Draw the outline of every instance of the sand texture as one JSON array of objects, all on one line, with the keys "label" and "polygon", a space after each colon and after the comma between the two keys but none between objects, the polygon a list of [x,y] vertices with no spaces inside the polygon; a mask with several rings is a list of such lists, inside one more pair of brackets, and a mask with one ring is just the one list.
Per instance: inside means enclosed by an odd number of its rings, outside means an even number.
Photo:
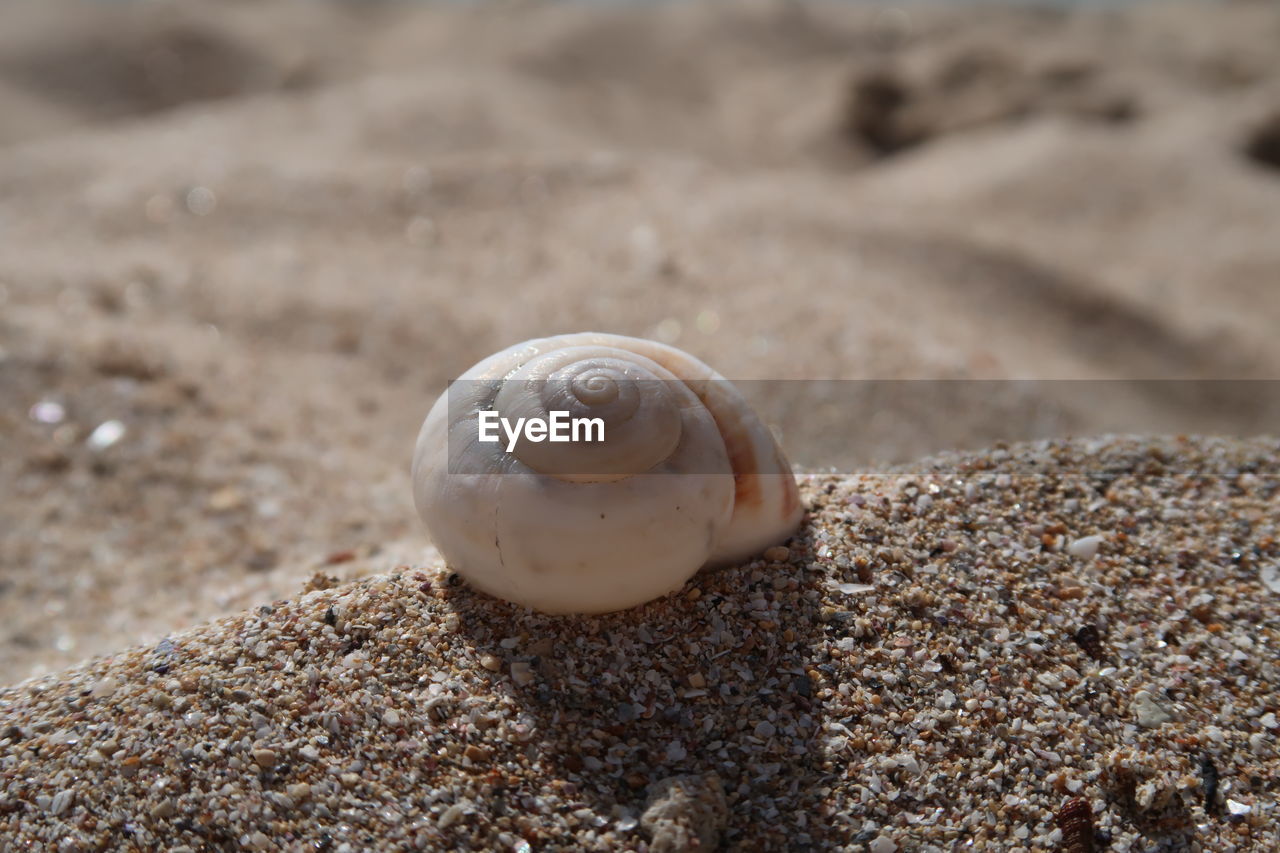
[{"label": "sand texture", "polygon": [[[0,680],[16,680],[290,593],[332,555],[343,578],[430,558],[408,499],[406,465],[419,422],[445,382],[482,357],[528,337],[589,329],[660,338],[687,349],[733,379],[1274,378],[1279,367],[1280,172],[1248,153],[1280,106],[1280,14],[1272,4],[1221,4],[1081,12],[719,4],[610,9],[524,3],[476,9],[245,3],[0,6],[0,81],[9,146],[0,151],[0,394],[0,586]],[[939,450],[1051,435],[1115,432],[1258,433],[1257,394],[1206,403],[1154,386],[1031,384],[980,387],[940,406],[932,393],[899,405],[900,386],[863,404],[763,398],[794,462],[811,469],[908,460]],[[916,144],[884,151],[884,124],[929,127]],[[128,434],[100,453],[85,446],[94,429],[116,420]],[[1075,107],[1098,97],[1129,102],[1121,117]],[[64,407],[59,423],[34,421],[29,410],[44,400]],[[886,108],[884,86],[905,88],[905,107]]]},{"label": "sand texture", "polygon": [[[1155,3],[1080,9],[768,2],[625,5],[621,4],[13,3],[0,5],[0,685],[0,848],[39,838],[33,849],[231,848],[360,850],[390,845],[562,848],[679,847],[713,837],[745,850],[802,842],[859,849],[1054,849],[1054,812],[1075,794],[1091,802],[1102,849],[1274,850],[1275,594],[1276,443],[1280,370],[1280,8],[1271,2]],[[838,380],[743,385],[803,472],[811,516],[786,559],[699,578],[685,593],[632,613],[581,622],[537,618],[452,586],[413,509],[407,468],[418,426],[447,381],[484,356],[527,338],[587,329],[650,337],[680,346],[735,380]],[[1102,434],[1166,436],[1046,446],[1003,443]],[[1071,638],[1096,630],[1097,660]]]},{"label": "sand texture", "polygon": [[810,521],[790,546],[738,568],[701,575],[679,592],[632,611],[600,617],[543,617],[473,592],[448,573],[410,568],[284,600],[0,693],[0,831],[16,846],[35,840],[59,849],[175,849],[441,849],[536,850],[687,849],[693,835],[740,850],[870,849],[875,850],[1053,850],[1063,836],[1055,813],[1074,794],[1096,803],[1096,832],[1116,850],[1274,850],[1280,841],[1275,824],[1277,761],[1280,443],[1273,440],[1083,441],[936,458],[908,473],[805,478]]}]

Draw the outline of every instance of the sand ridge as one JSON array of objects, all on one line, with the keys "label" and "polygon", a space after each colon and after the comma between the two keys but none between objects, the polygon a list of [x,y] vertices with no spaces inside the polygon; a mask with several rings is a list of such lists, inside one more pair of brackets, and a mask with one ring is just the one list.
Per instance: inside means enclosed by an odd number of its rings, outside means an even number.
[{"label": "sand ridge", "polygon": [[[1268,225],[1280,217],[1277,173],[1245,153],[1274,109],[1274,8],[1247,3],[1088,10],[915,8],[907,12],[851,5],[673,4],[648,9],[522,4],[498,9],[280,3],[205,5],[3,8],[0,75],[9,143],[0,157],[0,300],[3,472],[4,678],[17,679],[285,594],[334,554],[349,577],[431,557],[407,501],[406,452],[430,401],[459,369],[520,339],[589,328],[659,338],[684,347],[733,379],[1276,376],[1276,247]],[[774,409],[792,458],[814,468],[907,460],[937,450],[1028,437],[1042,420],[1064,435],[1106,431],[1257,432],[1250,404],[1216,405],[1100,384],[1075,398],[1035,385],[957,408],[884,403],[788,418],[800,405]],[[85,447],[94,429],[115,420],[128,432],[103,453]],[[915,143],[886,152],[867,138],[907,128]],[[63,406],[63,421],[47,425],[27,415],[41,401]],[[838,439],[848,422],[863,424],[851,442]],[[1104,109],[1116,97],[1131,104],[1117,116]]]},{"label": "sand ridge", "polygon": [[0,693],[0,832],[16,844],[39,840],[89,850],[108,844],[356,849],[681,849],[695,833],[738,850],[821,849],[864,843],[874,850],[1059,849],[1058,809],[1073,796],[1092,801],[1097,833],[1116,849],[1266,850],[1275,847],[1278,545],[1276,524],[1280,482],[1276,441],[1113,439],[1026,445],[930,459],[906,472],[805,478],[806,525],[790,543],[740,567],[697,575],[684,589],[640,608],[598,617],[547,617],[474,593],[445,570],[412,567],[336,586],[319,577],[308,592]]}]

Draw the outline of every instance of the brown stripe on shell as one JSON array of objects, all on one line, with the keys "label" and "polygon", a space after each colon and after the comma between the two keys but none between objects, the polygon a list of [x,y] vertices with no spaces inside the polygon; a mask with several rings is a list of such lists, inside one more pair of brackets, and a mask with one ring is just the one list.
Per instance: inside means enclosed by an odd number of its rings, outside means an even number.
[{"label": "brown stripe on shell", "polygon": [[711,405],[710,409],[725,444],[727,456],[735,479],[735,508],[763,504],[764,490],[751,431],[743,429],[740,421],[730,412],[719,412],[717,407]]},{"label": "brown stripe on shell", "polygon": [[778,476],[787,478],[785,482],[777,484],[782,490],[782,501],[778,514],[780,518],[785,518],[796,512],[800,505],[799,492],[789,474],[790,469],[775,442],[770,441],[773,467],[779,474],[762,475],[758,446],[750,429],[746,428],[736,409],[709,399],[710,395],[703,392],[698,394],[712,416],[722,437],[735,482],[735,515],[740,508],[747,510],[764,506],[766,489],[773,485],[766,482],[766,477]]},{"label": "brown stripe on shell", "polygon": [[789,464],[782,456],[781,449],[775,446],[774,450],[775,466],[780,471],[785,472],[782,476],[789,478],[789,482],[784,483],[784,501],[781,514],[787,518],[801,507],[799,491],[794,485],[794,481]]}]

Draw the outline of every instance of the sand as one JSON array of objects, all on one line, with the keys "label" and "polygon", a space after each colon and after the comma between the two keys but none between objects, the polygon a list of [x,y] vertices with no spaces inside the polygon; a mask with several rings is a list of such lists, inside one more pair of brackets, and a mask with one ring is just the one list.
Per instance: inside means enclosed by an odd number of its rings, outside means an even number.
[{"label": "sand", "polygon": [[[904,473],[804,478],[810,520],[789,544],[741,567],[700,575],[678,592],[638,609],[599,617],[545,617],[474,592],[445,570],[413,567],[289,598],[0,693],[0,832],[14,847],[34,841],[58,849],[285,849],[684,850],[691,835],[741,850],[1055,850],[1069,828],[1113,850],[1275,850],[1277,716],[1280,469],[1278,440],[1143,440],[1022,445],[970,456],[942,456]],[[1062,805],[1083,799],[1095,818],[1084,831],[1058,822]]]},{"label": "sand", "polygon": [[[666,3],[652,8],[510,3],[479,8],[285,2],[0,5],[0,685],[33,677],[67,697],[89,678],[117,683],[121,699],[154,691],[140,673],[165,642],[187,648],[196,692],[161,689],[210,717],[227,716],[191,771],[226,774],[227,797],[258,778],[233,744],[291,754],[316,734],[258,736],[253,713],[284,726],[295,710],[262,693],[261,678],[217,675],[249,700],[218,699],[201,667],[225,660],[225,639],[256,620],[310,655],[314,606],[348,596],[400,602],[439,647],[393,663],[415,685],[424,672],[464,670],[465,687],[519,723],[527,692],[492,699],[524,641],[500,653],[500,671],[475,672],[438,597],[442,565],[414,515],[407,460],[424,413],[447,380],[492,351],[533,336],[592,329],[661,339],[686,349],[743,384],[803,471],[828,471],[835,494],[876,494],[876,472],[923,477],[954,448],[1001,465],[1013,480],[1040,476],[1022,451],[999,463],[1001,441],[1124,433],[1240,436],[1280,433],[1280,12],[1269,2],[1139,4],[1129,9]],[[748,770],[717,771],[726,794],[726,838],[749,848],[753,832],[784,826],[790,836],[806,830],[767,816],[769,798],[845,838],[880,831],[910,850],[914,831],[900,821],[927,813],[907,798],[880,812],[906,771],[886,767],[873,798],[839,788],[844,774],[897,758],[861,747],[841,760],[828,723],[868,739],[820,671],[806,729],[774,737],[783,754],[804,745],[805,762],[758,758],[788,774],[776,790],[739,790]],[[1203,746],[1138,747],[1133,803],[1174,789],[1205,848],[1248,850],[1267,796],[1240,767],[1265,726],[1245,712],[1275,712],[1274,673],[1259,664],[1210,690],[1273,691],[1271,700],[1241,699],[1213,756],[1224,794],[1212,817],[1199,786],[1167,781],[1174,768],[1197,777]],[[310,784],[334,816],[349,807],[311,771],[373,774],[350,797],[390,796],[406,834],[422,819],[495,840],[499,817],[455,756],[410,781],[348,741],[288,785]],[[1078,780],[1113,840],[1154,831],[1096,774],[1115,770],[1050,744],[1044,774],[989,791],[972,813],[1000,807],[1002,796],[1030,798],[986,830],[997,849],[1045,844],[1062,801]],[[584,827],[636,842],[647,788],[662,775],[711,770],[714,753],[644,763],[642,784],[616,783],[613,764],[570,779],[554,762],[524,768],[519,795],[580,802],[605,824]],[[1211,484],[1228,474],[1203,442],[1161,445],[1170,477],[1209,470],[1201,496],[1163,485],[1126,501],[1162,520],[1178,497],[1201,513],[1238,511],[1216,505]],[[59,796],[52,763],[30,775],[2,818],[44,833],[85,821],[93,795]],[[1073,510],[1025,510],[1027,522],[1105,538],[1079,587],[1106,586],[1105,572],[1137,573],[1112,527],[1093,529],[1086,501]],[[1162,701],[1167,659],[1154,650],[1102,679],[1115,695],[1090,709],[1119,727],[1136,693]],[[868,543],[824,517],[825,495],[809,482],[813,516],[789,565],[740,569],[773,578],[816,573],[817,534],[851,555]],[[1249,572],[1170,580],[1170,595],[1246,596],[1257,643],[1275,621],[1273,602]],[[6,742],[3,761],[81,761],[106,774],[81,742],[28,757],[39,713],[17,686],[4,711],[24,733]],[[1220,556],[1224,534],[1171,517],[1148,531],[1151,548]],[[274,804],[237,825],[238,836],[355,824]],[[138,823],[140,833],[198,819],[128,785],[182,778],[148,763],[121,783],[160,823]],[[778,658],[805,665],[820,658],[827,631],[796,628]],[[1255,455],[1263,484],[1274,481],[1274,444],[1225,443],[1225,457]],[[330,660],[349,640],[327,625],[312,668],[341,673]],[[1276,502],[1262,486],[1247,487],[1259,532]],[[960,820],[959,788],[920,796]],[[163,729],[170,709],[108,725]],[[1189,705],[1177,737],[1207,738]],[[692,665],[699,652],[653,660],[661,672]],[[893,712],[923,711],[908,680]],[[635,635],[641,616],[616,617],[617,642]],[[97,808],[86,839],[112,827],[111,809]],[[653,721],[633,736],[665,755]],[[701,786],[707,816],[722,814],[712,783]],[[319,571],[339,584],[299,599]],[[94,715],[121,713],[113,697],[92,698]],[[1006,719],[1041,726],[1028,707],[1005,709]],[[737,725],[724,711],[698,707],[713,726]],[[554,752],[544,723],[528,742]],[[98,675],[65,669],[97,656]],[[992,523],[1020,523],[1002,503]],[[868,691],[860,662],[849,689]]]}]

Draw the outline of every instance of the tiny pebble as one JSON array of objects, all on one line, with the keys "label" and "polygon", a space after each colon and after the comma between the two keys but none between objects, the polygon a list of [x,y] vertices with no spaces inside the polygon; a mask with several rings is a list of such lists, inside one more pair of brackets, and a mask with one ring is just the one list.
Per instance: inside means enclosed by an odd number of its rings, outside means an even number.
[{"label": "tiny pebble", "polygon": [[1139,691],[1132,700],[1131,707],[1140,725],[1148,728],[1157,727],[1173,719],[1172,714],[1167,711],[1146,691]]},{"label": "tiny pebble", "polygon": [[1096,555],[1103,541],[1103,537],[1096,535],[1092,535],[1073,540],[1067,547],[1067,552],[1070,556],[1082,559],[1091,559]]},{"label": "tiny pebble", "polygon": [[86,441],[86,445],[93,451],[104,451],[117,443],[125,436],[126,428],[123,423],[117,420],[110,420],[100,424],[95,428]]},{"label": "tiny pebble", "polygon": [[102,699],[111,697],[115,692],[118,686],[118,682],[113,678],[108,676],[94,683],[90,690],[90,696],[96,699]]},{"label": "tiny pebble", "polygon": [[1271,591],[1276,593],[1280,593],[1280,564],[1274,563],[1266,563],[1259,568],[1259,576],[1262,583]]},{"label": "tiny pebble", "polygon": [[777,545],[766,549],[763,555],[764,559],[768,562],[776,563],[787,562],[790,558],[790,549],[785,546]]},{"label": "tiny pebble", "polygon": [[516,661],[512,663],[510,669],[511,679],[518,685],[522,686],[527,685],[533,681],[535,677],[531,665],[527,662]]},{"label": "tiny pebble", "polygon": [[42,401],[33,405],[29,411],[30,419],[39,423],[51,425],[60,423],[64,420],[66,413],[65,409],[61,404],[51,401]]},{"label": "tiny pebble", "polygon": [[52,799],[49,810],[55,816],[63,814],[72,804],[75,798],[74,791],[65,789],[58,792]]},{"label": "tiny pebble", "polygon": [[440,816],[437,821],[437,826],[441,829],[445,829],[451,826],[459,820],[464,814],[465,810],[465,806],[460,803],[455,803],[447,808]]}]

